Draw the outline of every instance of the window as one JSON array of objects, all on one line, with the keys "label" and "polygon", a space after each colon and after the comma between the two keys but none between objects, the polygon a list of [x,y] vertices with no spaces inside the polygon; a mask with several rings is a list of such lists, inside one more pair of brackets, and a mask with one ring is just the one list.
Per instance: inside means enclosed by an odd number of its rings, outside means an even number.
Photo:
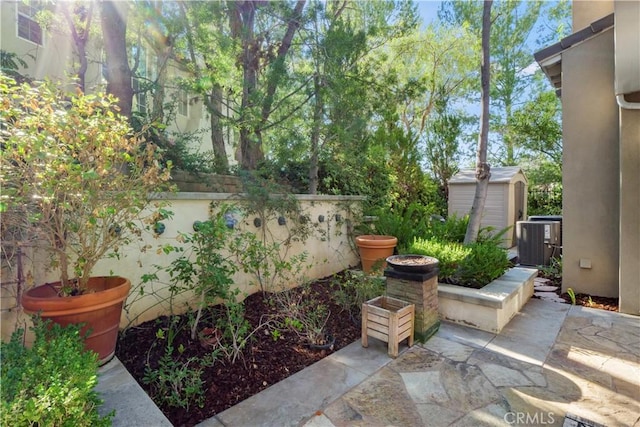
[{"label": "window", "polygon": [[149,85],[147,82],[148,74],[146,50],[142,47],[134,46],[132,49],[132,58],[137,58],[138,62],[136,72],[132,80],[132,86],[134,94],[135,106],[138,112],[144,114],[148,113],[147,96],[147,92],[149,89]]},{"label": "window", "polygon": [[178,113],[183,116],[188,116],[188,96],[186,91],[184,90],[180,90],[177,95],[178,97]]},{"label": "window", "polygon": [[43,36],[42,29],[35,19],[37,13],[40,11],[41,7],[40,2],[36,1],[31,1],[26,3],[18,2],[18,14],[17,18],[18,26],[18,37],[30,41],[39,45],[43,45]]}]

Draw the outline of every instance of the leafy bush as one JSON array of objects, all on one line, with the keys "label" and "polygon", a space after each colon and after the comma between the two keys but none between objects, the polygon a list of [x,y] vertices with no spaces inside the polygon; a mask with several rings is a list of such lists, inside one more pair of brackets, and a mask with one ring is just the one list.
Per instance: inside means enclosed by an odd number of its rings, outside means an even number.
[{"label": "leafy bush", "polygon": [[417,203],[412,203],[403,211],[397,211],[386,209],[381,209],[374,212],[374,216],[378,218],[371,224],[363,224],[358,231],[361,234],[377,234],[393,236],[398,239],[398,252],[403,252],[412,242],[416,236],[421,236],[426,235],[430,226],[429,219],[432,213],[429,209]]},{"label": "leafy bush", "polygon": [[345,310],[349,312],[354,320],[359,320],[361,315],[362,304],[367,301],[373,298],[385,294],[385,284],[384,279],[380,277],[363,274],[359,272],[347,271],[345,277],[336,283],[339,288],[333,295],[333,300]]},{"label": "leafy bush", "polygon": [[468,215],[458,218],[455,214],[450,216],[444,221],[438,221],[436,220],[431,222],[431,226],[427,234],[420,237],[435,239],[446,242],[456,242],[463,243],[469,221],[469,217]]},{"label": "leafy bush", "polygon": [[467,246],[469,252],[460,265],[455,275],[455,280],[468,287],[480,288],[501,276],[506,271],[509,266],[509,262],[505,250],[491,242],[478,242]]},{"label": "leafy bush", "polygon": [[204,393],[203,382],[201,378],[202,372],[201,364],[202,360],[195,357],[184,361],[180,360],[179,356],[174,355],[172,347],[168,346],[159,362],[159,366],[155,369],[146,366],[143,382],[151,386],[152,393],[154,400],[158,401],[170,407],[180,407],[188,410],[191,404],[195,403],[199,407],[204,406]]},{"label": "leafy bush", "polygon": [[445,242],[437,240],[416,239],[409,249],[409,253],[430,256],[439,259],[439,280],[443,282],[476,288],[480,288],[501,276],[510,265],[505,250],[492,240],[465,245],[457,242]]},{"label": "leafy bush", "polygon": [[414,240],[413,244],[409,248],[408,253],[429,256],[439,259],[439,277],[442,282],[452,278],[465,258],[470,253],[470,248],[464,246],[460,243],[456,242],[447,242],[434,239],[428,240],[419,238]]},{"label": "leafy bush", "polygon": [[24,330],[20,329],[13,333],[10,342],[0,344],[2,360],[1,372],[2,384],[0,391],[2,403],[0,409],[0,424],[8,426],[36,425],[45,426],[109,426],[114,413],[101,417],[96,410],[102,402],[94,388],[97,383],[98,358],[96,353],[85,350],[78,326],[72,325],[65,327],[36,319],[34,328],[35,341],[30,349],[23,346]]},{"label": "leafy bush", "polygon": [[538,187],[530,186],[528,193],[528,215],[562,215],[563,188],[561,184],[545,187]]}]

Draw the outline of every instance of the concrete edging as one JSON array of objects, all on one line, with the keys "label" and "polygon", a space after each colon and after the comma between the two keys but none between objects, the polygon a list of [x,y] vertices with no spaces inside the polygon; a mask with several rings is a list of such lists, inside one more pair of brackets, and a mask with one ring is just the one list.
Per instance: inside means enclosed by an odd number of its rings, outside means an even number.
[{"label": "concrete edging", "polygon": [[510,269],[502,276],[480,289],[438,283],[438,306],[441,319],[493,333],[499,333],[533,295],[534,289],[534,279],[537,275],[537,269],[516,267]]}]

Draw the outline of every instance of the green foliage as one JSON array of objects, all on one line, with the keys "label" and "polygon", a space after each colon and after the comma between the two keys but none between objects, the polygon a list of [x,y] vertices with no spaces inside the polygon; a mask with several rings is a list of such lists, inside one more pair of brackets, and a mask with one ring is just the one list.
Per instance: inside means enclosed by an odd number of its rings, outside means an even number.
[{"label": "green foliage", "polygon": [[343,309],[348,311],[354,320],[359,320],[361,316],[362,304],[367,301],[373,298],[385,294],[385,283],[383,277],[372,276],[348,270],[345,274],[345,277],[339,279],[335,285],[339,287],[333,294],[333,298]]},{"label": "green foliage", "polygon": [[477,242],[468,246],[469,252],[460,264],[454,276],[455,281],[470,287],[476,288],[480,288],[501,276],[509,267],[509,263],[506,252],[507,251],[491,242]]},{"label": "green foliage", "polygon": [[542,277],[550,279],[557,282],[557,281],[562,279],[562,273],[563,261],[561,256],[559,257],[552,257],[550,261],[550,265],[546,266],[542,265],[537,267]]},{"label": "green foliage", "polygon": [[0,392],[2,403],[0,414],[0,424],[7,426],[61,426],[78,427],[109,426],[114,413],[101,417],[96,409],[102,403],[96,391],[98,362],[96,354],[85,350],[83,341],[79,333],[80,327],[72,325],[63,328],[59,325],[35,319],[33,330],[35,334],[35,340],[31,348],[23,346],[24,330],[19,330],[13,333],[10,342],[0,344],[0,351],[2,359],[1,372],[2,385]]},{"label": "green foliage", "polygon": [[562,215],[562,207],[563,193],[561,184],[556,186],[551,186],[546,188],[542,187],[529,187],[528,196],[528,215]]},{"label": "green foliage", "polygon": [[226,225],[225,215],[228,211],[228,207],[211,216],[209,220],[201,223],[197,230],[190,234],[182,234],[181,237],[184,243],[190,246],[189,252],[183,252],[166,270],[170,277],[170,288],[174,292],[191,291],[198,297],[198,304],[195,318],[191,327],[191,338],[195,339],[202,312],[205,308],[221,301],[235,301],[235,297],[232,293],[231,287],[234,283],[232,277],[238,269],[236,265],[221,252],[228,244],[234,231]]},{"label": "green foliage", "polygon": [[435,239],[416,239],[409,249],[408,253],[430,256],[439,259],[439,279],[443,282],[477,288],[484,286],[502,275],[509,268],[509,262],[505,250],[499,247],[497,242],[493,240],[481,241],[467,245],[457,242],[448,242]]},{"label": "green foliage", "polygon": [[102,94],[89,95],[61,93],[51,82],[18,85],[4,75],[0,75],[0,120],[4,125],[1,131],[4,149],[1,156],[3,201],[3,239],[7,230],[23,230],[21,237],[50,254],[52,261],[50,267],[59,269],[63,288],[73,286],[83,291],[96,263],[106,256],[119,257],[119,247],[140,239],[141,231],[155,223],[158,213],[149,198],[150,194],[167,189],[171,168],[160,166],[154,144],[144,144],[132,130],[126,118],[115,113],[116,105],[114,97]]},{"label": "green foliage", "polygon": [[202,370],[199,358],[190,358],[186,361],[182,361],[180,356],[173,355],[173,346],[167,346],[165,352],[159,361],[159,365],[156,369],[152,369],[147,365],[143,379],[144,383],[151,386],[151,393],[152,397],[155,401],[170,407],[180,407],[188,410],[191,405],[195,404],[199,407],[203,407],[205,398],[202,378],[201,380]]},{"label": "green foliage", "polygon": [[398,239],[397,247],[399,252],[403,252],[417,236],[423,236],[428,233],[430,222],[429,218],[434,213],[427,208],[417,203],[412,203],[401,213],[388,209],[380,209],[373,212],[376,219],[373,223],[365,223],[360,226],[358,232],[361,234],[376,234],[393,236]]},{"label": "green foliage", "polygon": [[325,328],[330,317],[331,313],[327,306],[321,303],[308,287],[304,286],[301,289],[293,289],[285,290],[268,295],[271,304],[276,307],[276,313],[273,318],[274,322],[274,330],[285,329],[290,331],[298,335],[302,341],[308,344],[320,345],[325,344],[328,337],[328,332]]},{"label": "green foliage", "polygon": [[568,288],[567,290],[567,294],[569,295],[571,302],[572,305],[576,305],[576,297],[575,292],[572,288]]},{"label": "green foliage", "polygon": [[560,101],[554,91],[547,91],[538,94],[537,98],[528,102],[513,113],[511,125],[513,134],[513,140],[515,144],[533,153],[541,154],[555,164],[562,165],[562,140],[561,107]]},{"label": "green foliage", "polygon": [[462,243],[441,241],[434,239],[425,239],[417,238],[409,248],[407,253],[430,256],[439,259],[439,279],[444,281],[452,278],[465,258],[470,252],[470,248],[463,246]]},{"label": "green foliage", "polygon": [[458,218],[455,214],[448,217],[443,221],[435,220],[431,221],[431,227],[425,235],[419,237],[434,239],[447,242],[456,242],[463,243],[469,220],[468,214],[460,218]]},{"label": "green foliage", "polygon": [[459,141],[462,134],[463,119],[461,114],[452,110],[448,105],[448,98],[445,87],[441,86],[438,92],[439,99],[435,102],[435,115],[428,124],[425,148],[427,163],[432,174],[438,182],[443,192],[448,193],[447,185],[450,178],[458,172],[459,148]]}]

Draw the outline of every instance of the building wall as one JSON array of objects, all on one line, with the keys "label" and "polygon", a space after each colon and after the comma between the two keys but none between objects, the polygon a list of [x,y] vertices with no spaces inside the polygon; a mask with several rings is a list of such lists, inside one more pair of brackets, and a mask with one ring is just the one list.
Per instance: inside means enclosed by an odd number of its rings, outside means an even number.
[{"label": "building wall", "polygon": [[572,32],[576,32],[587,27],[592,23],[614,12],[614,0],[572,0],[572,15],[573,23]]},{"label": "building wall", "polygon": [[[71,89],[70,78],[79,65],[77,57],[74,52],[72,39],[65,33],[60,32],[53,34],[45,30],[43,47],[17,37],[17,5],[23,0],[0,0],[0,49],[16,54],[27,63],[29,67],[18,69],[19,74],[38,80],[46,78],[62,82]],[[193,137],[188,140],[189,148],[196,152],[211,152],[212,148],[209,116],[200,98],[193,94],[189,94],[190,103],[188,116],[179,115],[176,111],[175,117],[168,125],[168,133],[181,132],[194,132]],[[91,37],[87,50],[89,65],[86,74],[86,92],[105,91],[106,81],[102,75],[102,61],[101,34]],[[234,135],[230,129],[225,129],[225,141],[227,145],[227,156],[231,165],[236,163],[234,153]],[[170,63],[167,79],[170,80],[184,73]],[[153,68],[154,60],[151,49],[147,49],[146,63],[149,70]],[[100,14],[100,7],[97,3],[94,7],[94,22],[99,24]],[[176,98],[176,92],[168,88],[167,95],[168,101]],[[147,98],[148,107],[151,107],[152,100],[149,94]],[[51,9],[57,7],[59,2],[50,4]],[[136,96],[133,101],[136,110]],[[148,75],[149,79],[157,76]]]},{"label": "building wall", "polygon": [[614,297],[618,297],[619,237],[619,178],[619,157],[618,107],[614,95],[614,32],[610,29],[563,52],[562,99],[563,119],[563,291],[570,287],[577,293]]},{"label": "building wall", "polygon": [[640,315],[640,110],[627,110],[621,109],[620,132],[620,158],[621,166],[620,183],[621,187],[620,208],[620,243],[619,310],[624,313]]},{"label": "building wall", "polygon": [[[34,79],[40,80],[46,77],[69,84],[74,71],[79,68],[79,62],[74,52],[73,41],[68,35],[60,33],[52,34],[43,30],[44,38],[42,46],[18,37],[17,24],[17,6],[20,1],[0,1],[0,49],[15,54],[27,63],[28,67],[19,69],[20,73]],[[99,61],[99,53],[98,49],[93,49],[89,44],[88,49],[88,69],[85,75],[87,89],[102,83],[101,68]]]}]

